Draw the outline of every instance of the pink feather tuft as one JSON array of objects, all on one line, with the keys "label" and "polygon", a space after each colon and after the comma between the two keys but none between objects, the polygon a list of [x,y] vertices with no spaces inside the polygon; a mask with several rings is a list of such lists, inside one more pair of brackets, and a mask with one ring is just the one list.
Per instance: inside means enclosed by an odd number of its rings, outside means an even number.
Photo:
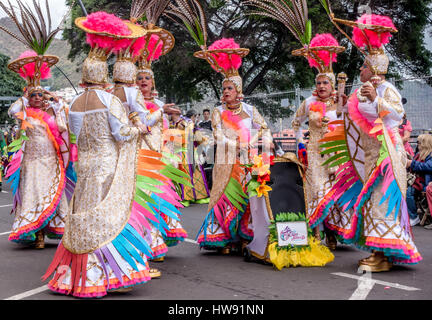
[{"label": "pink feather tuft", "polygon": [[[328,34],[316,34],[316,35],[311,41],[309,47],[332,46],[339,46],[338,42],[331,34],[327,33]],[[324,62],[325,66],[330,66],[328,65],[332,62],[337,62],[337,54],[333,53],[331,57],[329,52],[325,50],[322,50],[317,52],[319,58]],[[311,67],[319,68],[320,66],[316,60],[312,58],[308,58],[309,63]]]},{"label": "pink feather tuft", "polygon": [[[23,66],[20,70],[19,75],[25,79],[28,78],[33,78],[35,73],[35,63],[33,62],[34,63],[29,63]],[[48,63],[43,63],[40,70],[41,74],[41,80],[49,79],[51,76],[51,71],[47,64]],[[19,59],[29,57],[33,57],[37,56],[37,53],[33,51],[24,51],[19,57]]]},{"label": "pink feather tuft", "polygon": [[[228,54],[224,53],[217,54],[211,54],[216,60],[220,67],[227,71],[232,68],[238,70],[242,63],[242,58],[237,55],[231,55],[231,60]],[[233,38],[225,38],[216,41],[207,49],[211,50],[222,49],[236,49],[241,47],[235,42]]]},{"label": "pink feather tuft", "polygon": [[226,110],[225,109],[222,113],[221,117],[225,127],[235,131],[239,137],[241,142],[249,142],[251,138],[250,134],[250,130],[246,127],[242,120],[243,120],[240,116],[233,114],[232,111]]},{"label": "pink feather tuft", "polygon": [[[374,31],[363,29],[363,33],[359,27],[354,27],[353,32],[353,40],[357,46],[361,48],[366,47],[370,43],[371,46],[375,48],[380,48],[384,44],[388,44],[392,35],[390,32],[385,32],[380,34]],[[396,30],[396,29],[390,17],[385,16],[372,14],[372,15],[365,14],[358,19],[356,23],[360,23],[370,25],[378,25],[392,28]]]},{"label": "pink feather tuft", "polygon": [[[101,32],[105,32],[116,35],[122,36],[126,36],[131,34],[130,30],[123,20],[119,18],[112,14],[107,13],[102,11],[99,11],[88,15],[86,20],[83,22],[83,26],[94,31]],[[116,40],[110,37],[87,33],[87,42],[93,49],[96,45],[101,48],[108,49],[114,48],[114,52],[127,48],[130,44],[130,40],[126,39]]]},{"label": "pink feather tuft", "polygon": [[146,105],[145,105],[148,111],[149,109],[150,113],[154,113],[154,112],[159,110],[161,108],[155,104],[151,102],[146,102]]},{"label": "pink feather tuft", "polygon": [[145,42],[145,37],[141,37],[137,39],[136,40],[131,47],[130,52],[131,50],[132,55],[135,57],[139,56],[142,52],[143,48],[144,49],[146,41]]},{"label": "pink feather tuft", "polygon": [[[150,38],[147,48],[149,55],[147,59],[147,61],[155,61],[159,59],[162,53],[162,49],[163,43],[161,42],[160,41],[158,45],[159,36],[155,35],[152,35]],[[155,49],[155,48],[156,44],[157,46],[156,51]],[[153,54],[154,49],[155,51]]]}]

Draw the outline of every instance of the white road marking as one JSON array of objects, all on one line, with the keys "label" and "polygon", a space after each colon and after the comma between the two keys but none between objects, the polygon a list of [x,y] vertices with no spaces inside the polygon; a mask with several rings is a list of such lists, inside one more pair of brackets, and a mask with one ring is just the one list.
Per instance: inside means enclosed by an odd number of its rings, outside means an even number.
[{"label": "white road marking", "polygon": [[10,231],[8,232],[0,233],[0,236],[9,234],[12,232]]},{"label": "white road marking", "polygon": [[4,193],[10,193],[7,191],[2,190],[1,192]]},{"label": "white road marking", "polygon": [[48,285],[45,285],[38,288],[31,290],[25,292],[5,299],[3,300],[21,300],[28,297],[48,290],[50,289],[46,286]]},{"label": "white road marking", "polygon": [[194,240],[186,238],[185,241],[186,242],[193,243],[194,244],[198,244],[198,242]]},{"label": "white road marking", "polygon": [[[366,300],[366,299],[370,292],[373,288],[375,284],[375,282],[373,281],[371,272],[366,271],[366,273],[360,277],[359,276],[357,289],[355,291],[348,300]],[[360,268],[359,268],[357,273],[362,273],[364,269]]]},{"label": "white road marking", "polygon": [[[373,281],[373,284],[377,284],[402,290],[409,291],[416,291],[421,290],[421,289],[413,287],[402,285],[401,284],[388,282],[374,279],[372,279],[365,281],[366,280],[362,276],[358,276],[345,273],[330,273],[337,276],[339,276],[359,280],[359,288],[361,282],[367,282],[369,286],[370,286]],[[363,291],[361,293],[363,293],[366,291],[363,287]],[[360,296],[360,290],[357,296],[359,297]]]}]

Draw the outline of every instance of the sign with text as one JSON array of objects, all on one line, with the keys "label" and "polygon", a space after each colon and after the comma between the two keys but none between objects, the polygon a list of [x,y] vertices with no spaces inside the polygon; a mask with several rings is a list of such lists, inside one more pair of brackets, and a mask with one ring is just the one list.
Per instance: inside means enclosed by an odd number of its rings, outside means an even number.
[{"label": "sign with text", "polygon": [[299,245],[301,246],[308,245],[307,234],[308,236],[307,226],[305,221],[297,221],[293,222],[277,222],[276,224],[278,236],[278,244],[280,247],[294,245]]}]

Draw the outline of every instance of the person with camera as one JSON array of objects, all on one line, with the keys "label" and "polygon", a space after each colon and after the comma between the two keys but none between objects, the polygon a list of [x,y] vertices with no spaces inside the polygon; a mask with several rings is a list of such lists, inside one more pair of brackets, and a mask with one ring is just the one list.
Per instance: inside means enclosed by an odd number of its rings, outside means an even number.
[{"label": "person with camera", "polygon": [[[406,195],[408,210],[410,218],[410,225],[414,226],[420,223],[420,220],[417,212],[417,208],[415,198],[416,194],[429,191],[429,194],[432,188],[432,135],[427,134],[423,134],[418,137],[418,147],[419,151],[412,160],[407,160],[407,168],[409,172],[407,195]],[[428,199],[430,203],[430,196]],[[431,208],[430,204],[429,208]]]}]

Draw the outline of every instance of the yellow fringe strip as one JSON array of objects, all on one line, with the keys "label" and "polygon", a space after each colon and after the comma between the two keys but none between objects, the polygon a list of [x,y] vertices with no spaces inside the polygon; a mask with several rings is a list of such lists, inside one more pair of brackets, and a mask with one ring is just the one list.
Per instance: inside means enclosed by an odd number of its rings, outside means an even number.
[{"label": "yellow fringe strip", "polygon": [[323,266],[333,261],[335,257],[327,247],[323,245],[313,237],[309,237],[308,241],[309,243],[309,248],[305,248],[298,250],[277,250],[276,248],[278,244],[276,241],[270,244],[268,249],[270,257],[270,260],[279,271],[284,267],[295,267],[299,266],[306,267]]}]

